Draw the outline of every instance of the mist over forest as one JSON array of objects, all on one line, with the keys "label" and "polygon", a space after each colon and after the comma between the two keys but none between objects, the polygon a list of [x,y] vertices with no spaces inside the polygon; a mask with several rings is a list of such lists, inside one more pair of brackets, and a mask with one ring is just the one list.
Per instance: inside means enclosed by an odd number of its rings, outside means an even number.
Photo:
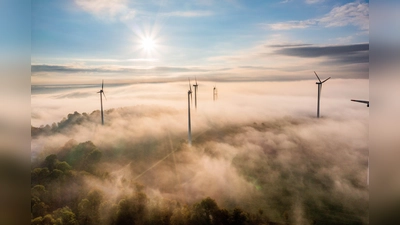
[{"label": "mist over forest", "polygon": [[192,104],[192,146],[187,143],[187,83],[151,84],[105,87],[106,100],[104,113],[105,125],[101,125],[97,87],[55,92],[41,92],[32,96],[32,153],[31,157],[32,181],[32,224],[306,224],[368,224],[368,107],[350,102],[350,98],[362,98],[369,81],[359,80],[330,80],[324,87],[322,94],[321,118],[316,118],[316,84],[308,81],[273,83],[231,83],[217,84],[219,96],[218,101],[212,101],[212,83],[199,83],[197,111]]}]

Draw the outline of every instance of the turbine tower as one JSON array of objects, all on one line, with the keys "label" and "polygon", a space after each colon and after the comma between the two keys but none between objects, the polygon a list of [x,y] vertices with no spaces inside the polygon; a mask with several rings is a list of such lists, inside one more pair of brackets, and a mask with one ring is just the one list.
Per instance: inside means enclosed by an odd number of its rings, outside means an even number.
[{"label": "turbine tower", "polygon": [[190,82],[190,78],[189,77],[189,82],[188,99],[188,143],[190,147],[191,145],[191,139],[192,141],[191,134],[191,117],[190,108],[192,95],[192,91]]},{"label": "turbine tower", "polygon": [[195,94],[195,107],[197,111],[197,92],[198,86],[196,76],[195,79],[196,83],[193,85]]},{"label": "turbine tower", "polygon": [[331,77],[328,78],[323,81],[322,82],[315,71],[314,70],[315,76],[316,74],[318,80],[320,81],[315,83],[318,85],[318,94],[317,109],[317,118],[321,117],[320,116],[320,97],[322,86],[322,84],[331,78]]},{"label": "turbine tower", "polygon": [[217,98],[217,90],[216,85],[214,85],[213,92],[213,100],[215,101]]},{"label": "turbine tower", "polygon": [[101,110],[101,117],[102,125],[104,125],[104,121],[103,108],[102,100],[102,96],[103,94],[105,98],[106,98],[105,94],[103,90],[104,84],[104,80],[102,80],[102,87],[100,91],[96,93],[100,93]]}]

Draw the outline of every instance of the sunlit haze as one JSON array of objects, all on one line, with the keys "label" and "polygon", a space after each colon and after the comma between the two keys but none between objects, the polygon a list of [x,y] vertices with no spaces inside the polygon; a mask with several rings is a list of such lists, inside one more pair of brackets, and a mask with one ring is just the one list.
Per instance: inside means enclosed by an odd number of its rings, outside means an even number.
[{"label": "sunlit haze", "polygon": [[[369,1],[278,0],[274,1],[159,1],[97,0],[49,1],[32,1],[31,105],[32,223],[61,220],[77,221],[81,224],[245,224],[369,224],[368,206],[368,125],[369,109],[366,104],[349,100],[369,100]],[[324,83],[319,92],[315,72]],[[320,118],[316,115],[319,106]]]}]

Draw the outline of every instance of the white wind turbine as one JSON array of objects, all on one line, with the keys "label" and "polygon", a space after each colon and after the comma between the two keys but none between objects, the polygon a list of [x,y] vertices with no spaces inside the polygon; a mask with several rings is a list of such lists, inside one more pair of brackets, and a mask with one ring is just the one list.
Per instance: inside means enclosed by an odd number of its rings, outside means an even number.
[{"label": "white wind turbine", "polygon": [[104,120],[103,109],[102,96],[103,94],[105,98],[106,98],[105,94],[103,90],[104,84],[104,80],[102,80],[102,87],[100,91],[96,93],[100,93],[101,110],[101,117],[102,125],[104,125]]},{"label": "white wind turbine", "polygon": [[191,117],[190,109],[192,94],[191,86],[190,82],[190,78],[189,77],[189,82],[188,99],[188,143],[190,147],[192,139],[191,136],[191,119],[190,115]]},{"label": "white wind turbine", "polygon": [[317,110],[317,118],[321,117],[320,116],[320,98],[322,86],[322,84],[331,78],[331,77],[328,78],[323,81],[322,82],[315,71],[314,72],[317,77],[319,81],[320,82],[316,82],[316,83],[318,86],[318,95]]},{"label": "white wind turbine", "polygon": [[197,92],[198,86],[196,77],[195,76],[195,81],[196,83],[192,86],[194,86],[195,98],[195,107],[197,110]]},{"label": "white wind turbine", "polygon": [[217,90],[216,85],[214,85],[213,92],[213,100],[215,101],[217,98]]}]

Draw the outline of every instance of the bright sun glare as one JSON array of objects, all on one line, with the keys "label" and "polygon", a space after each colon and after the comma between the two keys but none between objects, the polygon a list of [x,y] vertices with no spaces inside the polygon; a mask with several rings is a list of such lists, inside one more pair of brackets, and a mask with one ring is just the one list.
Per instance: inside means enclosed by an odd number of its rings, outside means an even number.
[{"label": "bright sun glare", "polygon": [[155,45],[154,40],[153,40],[149,38],[144,38],[146,39],[143,39],[141,44],[143,49],[147,51],[152,51],[154,49]]}]

